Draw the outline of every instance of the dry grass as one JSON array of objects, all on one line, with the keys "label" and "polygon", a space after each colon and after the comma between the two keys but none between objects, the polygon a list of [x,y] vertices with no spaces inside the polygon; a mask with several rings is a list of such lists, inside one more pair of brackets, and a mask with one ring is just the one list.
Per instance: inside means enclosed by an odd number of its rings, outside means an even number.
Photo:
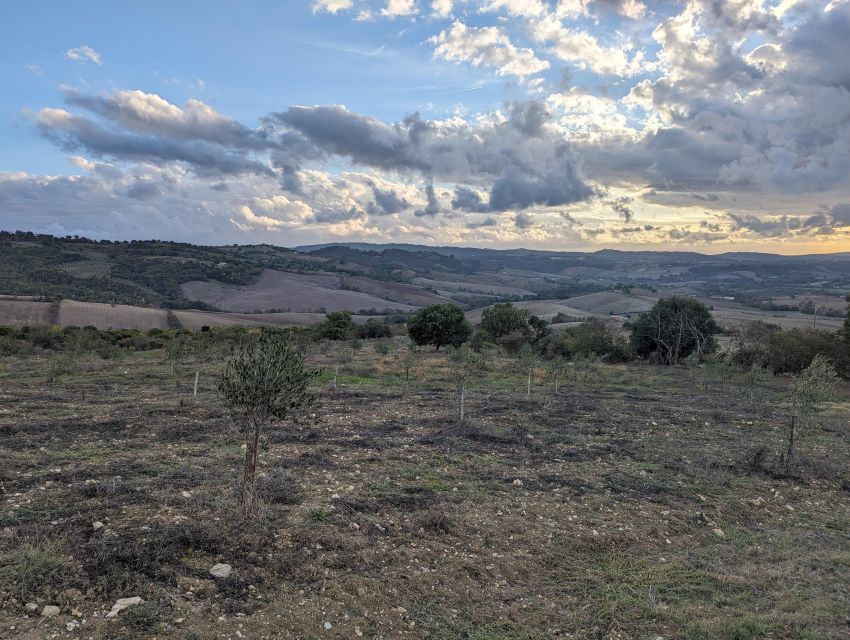
[{"label": "dry grass", "polygon": [[[0,448],[4,457],[0,479],[6,497],[0,515],[3,557],[28,558],[0,576],[0,627],[30,639],[62,636],[72,607],[83,613],[85,638],[128,638],[313,637],[418,638],[490,640],[553,638],[837,638],[845,636],[850,595],[850,484],[847,404],[838,404],[805,434],[801,449],[806,461],[801,480],[773,474],[786,426],[777,379],[757,403],[696,385],[687,372],[642,366],[600,366],[582,386],[569,385],[556,398],[543,380],[526,400],[522,379],[505,374],[508,363],[495,359],[490,375],[467,393],[469,425],[456,425],[455,395],[442,353],[423,352],[406,387],[390,356],[377,356],[369,345],[344,367],[339,394],[323,393],[314,420],[265,431],[261,461],[263,505],[249,527],[238,520],[236,480],[241,462],[240,438],[216,402],[214,368],[203,370],[199,402],[173,387],[159,353],[139,354],[120,363],[86,363],[59,385],[44,385],[44,360],[16,360],[0,377]],[[63,607],[62,616],[48,620],[24,617],[23,602],[37,597]],[[139,594],[147,603],[109,623],[102,616],[117,598]],[[207,571],[216,562],[232,563],[234,575],[214,581]],[[754,447],[766,447],[757,467],[751,464]],[[315,354],[314,363],[331,366],[330,355]],[[70,588],[84,596],[68,606]]]}]

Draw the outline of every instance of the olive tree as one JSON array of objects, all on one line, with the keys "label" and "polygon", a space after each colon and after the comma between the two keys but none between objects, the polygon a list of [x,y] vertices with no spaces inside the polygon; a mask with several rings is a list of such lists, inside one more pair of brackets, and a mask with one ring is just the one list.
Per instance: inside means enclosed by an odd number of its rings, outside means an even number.
[{"label": "olive tree", "polygon": [[231,411],[246,437],[246,448],[243,472],[242,513],[245,518],[250,517],[253,511],[256,493],[256,471],[259,449],[259,438],[262,426],[272,419],[281,421],[303,412],[313,404],[315,397],[309,390],[310,383],[318,375],[318,371],[306,369],[303,355],[293,345],[289,338],[264,329],[258,339],[243,346],[226,364],[219,387],[224,405]]},{"label": "olive tree", "polygon": [[547,368],[553,379],[554,385],[554,393],[557,395],[559,391],[559,387],[560,379],[563,375],[566,368],[566,360],[562,355],[556,354],[547,364]]},{"label": "olive tree", "polygon": [[788,446],[785,458],[786,467],[791,467],[797,462],[796,442],[798,438],[798,422],[820,411],[823,407],[824,403],[833,398],[837,382],[837,373],[833,364],[821,354],[817,354],[812,360],[811,364],[795,378],[791,385],[790,398],[793,410],[789,432]]},{"label": "olive tree", "polygon": [[457,382],[459,395],[459,423],[463,426],[465,419],[465,404],[466,388],[469,383],[482,375],[486,368],[484,358],[465,344],[459,347],[450,349],[448,356],[452,377]]},{"label": "olive tree", "polygon": [[520,372],[527,374],[527,397],[530,399],[532,378],[535,367],[538,361],[537,355],[531,346],[527,344],[521,347],[517,355],[517,367]]}]

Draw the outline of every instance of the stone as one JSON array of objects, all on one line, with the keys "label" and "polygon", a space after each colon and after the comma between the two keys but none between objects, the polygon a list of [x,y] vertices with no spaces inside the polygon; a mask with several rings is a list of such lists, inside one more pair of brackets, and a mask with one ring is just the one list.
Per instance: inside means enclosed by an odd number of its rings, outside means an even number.
[{"label": "stone", "polygon": [[523,486],[524,484],[522,480],[520,479],[515,479],[512,484],[518,486]]},{"label": "stone", "polygon": [[104,527],[104,523],[100,521],[96,521],[92,523],[92,528],[96,531],[101,529]]},{"label": "stone", "polygon": [[719,537],[725,537],[725,534],[722,529],[718,528],[715,528],[712,530],[715,535]]},{"label": "stone", "polygon": [[324,626],[323,624],[325,630],[331,630],[333,626],[330,622],[324,622]]},{"label": "stone", "polygon": [[75,630],[80,626],[80,622],[76,620],[73,620],[67,623],[66,624],[66,631],[71,632]]},{"label": "stone", "polygon": [[230,564],[222,563],[216,563],[208,572],[213,576],[217,578],[229,578],[232,572],[232,568]]},{"label": "stone", "polygon": [[61,611],[59,606],[53,605],[45,605],[41,612],[41,617],[52,617],[60,614]]},{"label": "stone", "polygon": [[31,602],[27,603],[26,603],[24,607],[27,612],[33,613],[37,611],[39,606],[35,603]]},{"label": "stone", "polygon": [[106,614],[107,618],[116,618],[120,612],[128,607],[143,604],[144,600],[138,596],[134,596],[132,597],[122,598],[118,599],[112,607],[111,611]]}]

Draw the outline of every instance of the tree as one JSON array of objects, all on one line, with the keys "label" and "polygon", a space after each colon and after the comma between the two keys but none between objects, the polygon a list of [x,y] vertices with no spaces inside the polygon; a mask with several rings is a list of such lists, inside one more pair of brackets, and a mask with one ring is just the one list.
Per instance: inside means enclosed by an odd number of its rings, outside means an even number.
[{"label": "tree", "polygon": [[559,389],[559,383],[566,367],[566,360],[562,355],[557,354],[549,360],[547,364],[547,368],[554,381],[554,392],[557,396]]},{"label": "tree", "polygon": [[837,381],[837,373],[832,363],[821,354],[817,354],[809,366],[795,378],[791,386],[790,397],[794,413],[791,417],[788,446],[785,461],[786,467],[793,467],[797,459],[796,446],[798,421],[820,411],[824,403],[833,398]]},{"label": "tree", "polygon": [[485,363],[483,357],[471,349],[468,345],[464,345],[451,349],[448,356],[453,379],[457,381],[459,396],[459,423],[463,426],[465,419],[465,404],[466,386],[473,380],[481,375],[485,369]]},{"label": "tree", "polygon": [[527,374],[527,398],[530,398],[531,389],[531,385],[534,368],[538,361],[537,355],[531,346],[532,345],[524,345],[519,351],[517,355],[517,364],[520,371]]},{"label": "tree", "polygon": [[711,353],[716,347],[715,335],[720,331],[708,308],[697,300],[676,296],[658,300],[648,312],[641,314],[632,326],[631,345],[637,355],[646,358],[655,352],[664,364],[673,365],[692,353],[700,355]]},{"label": "tree", "polygon": [[420,310],[408,320],[408,332],[411,339],[418,345],[434,345],[436,350],[445,345],[459,347],[468,339],[472,331],[470,323],[466,320],[463,310],[455,303],[429,305]]},{"label": "tree", "polygon": [[347,311],[337,311],[326,314],[326,321],[320,325],[317,329],[320,338],[332,340],[348,340],[355,328],[351,313]]},{"label": "tree", "polygon": [[312,405],[315,398],[309,389],[310,383],[320,372],[306,370],[303,355],[295,349],[288,337],[264,329],[256,341],[251,342],[241,348],[226,364],[219,387],[224,405],[231,411],[246,436],[246,449],[243,472],[242,517],[249,518],[253,511],[256,493],[256,471],[259,449],[259,438],[262,426],[272,419],[283,420],[304,411]]},{"label": "tree", "polygon": [[511,334],[521,334],[526,338],[530,340],[534,332],[529,321],[532,316],[528,310],[518,308],[509,302],[492,305],[483,311],[480,326],[481,330],[487,333],[493,342]]}]

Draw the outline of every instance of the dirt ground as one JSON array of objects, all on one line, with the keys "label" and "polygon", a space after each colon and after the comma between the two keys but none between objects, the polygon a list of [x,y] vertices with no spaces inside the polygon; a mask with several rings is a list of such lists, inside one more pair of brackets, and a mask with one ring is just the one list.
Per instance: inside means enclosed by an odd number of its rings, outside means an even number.
[{"label": "dirt ground", "polygon": [[[312,354],[310,361],[325,366],[318,402],[303,424],[271,427],[262,436],[260,513],[248,525],[239,519],[237,495],[243,442],[216,399],[216,365],[204,365],[197,402],[190,393],[195,366],[187,362],[175,377],[159,352],[136,354],[119,361],[86,360],[51,384],[43,357],[4,360],[0,372],[0,638],[165,638],[419,638],[494,640],[551,638],[664,639],[850,638],[850,407],[846,387],[839,402],[803,428],[801,477],[787,477],[778,462],[787,424],[780,378],[750,395],[734,384],[724,390],[705,371],[633,365],[601,366],[584,379],[567,378],[556,396],[541,367],[530,398],[525,395],[524,376],[510,374],[509,360],[493,360],[491,372],[467,392],[467,425],[456,423],[457,396],[442,354],[421,353],[408,383],[401,378],[401,352],[379,355],[369,345],[343,366],[337,394],[330,391],[334,351]],[[136,596],[144,601],[106,618],[116,599]],[[209,569],[219,562],[232,565],[229,578],[213,578]],[[58,615],[42,617],[44,605],[57,605]]]}]

